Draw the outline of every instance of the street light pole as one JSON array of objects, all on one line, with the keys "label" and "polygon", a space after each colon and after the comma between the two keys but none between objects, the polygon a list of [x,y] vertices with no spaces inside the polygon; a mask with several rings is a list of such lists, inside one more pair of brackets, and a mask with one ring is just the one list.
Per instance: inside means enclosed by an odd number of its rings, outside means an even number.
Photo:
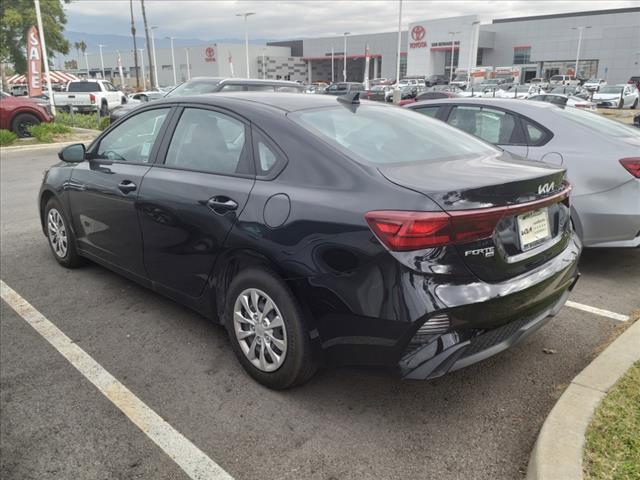
[{"label": "street light pole", "polygon": [[174,50],[174,37],[167,37],[165,38],[170,39],[171,47],[172,66],[173,74],[173,81],[174,79],[173,85],[175,86],[177,83],[176,68]]},{"label": "street light pole", "polygon": [[143,90],[146,90],[146,75],[144,61],[144,57],[143,52],[144,54],[144,50],[142,47],[141,49],[137,49],[140,51],[141,65],[142,80],[143,86]]},{"label": "street light pole", "polygon": [[155,45],[155,41],[154,30],[159,28],[157,27],[159,26],[150,26],[151,34],[152,47],[154,75],[155,84],[155,88],[158,89],[159,87],[158,75],[157,62]]},{"label": "street light pole", "polygon": [[265,55],[265,48],[263,48],[262,51],[262,63],[263,79],[266,79],[266,74]]},{"label": "street light pole", "polygon": [[88,79],[90,75],[89,72],[88,54],[88,52],[85,51],[84,55],[85,59],[85,63],[87,72],[87,79]]},{"label": "street light pole", "polygon": [[246,13],[235,14],[236,16],[240,16],[244,17],[245,42],[246,69],[246,77],[250,79],[250,72],[249,51],[248,32],[247,17],[255,15],[255,12],[248,12]]},{"label": "street light pole", "polygon": [[451,57],[450,74],[450,78],[449,82],[451,83],[453,76],[454,55],[454,48],[455,44],[454,40],[454,36],[461,33],[460,31],[449,31],[448,34],[451,35]]},{"label": "street light pole", "polygon": [[333,42],[332,40],[331,59],[331,83],[335,82],[334,69],[334,49]]},{"label": "street light pole", "polygon": [[190,48],[185,48],[186,59],[187,67],[187,79],[189,80],[191,79],[190,70],[189,50],[189,49]]},{"label": "street light pole", "polygon": [[105,79],[105,73],[103,57],[103,50],[101,49],[107,45],[99,44],[98,46],[99,48],[101,65],[102,79]]},{"label": "street light pole", "polygon": [[343,81],[346,82],[347,80],[347,35],[351,34],[349,33],[351,32],[344,32],[343,36],[344,40],[343,57]]},{"label": "street light pole", "polygon": [[37,21],[38,31],[42,48],[42,55],[44,62],[45,73],[47,82],[47,89],[49,97],[49,101],[52,114],[55,116],[56,112],[55,110],[54,97],[52,90],[50,73],[49,68],[49,61],[46,46],[42,20],[39,0],[35,0],[36,19]]},{"label": "street light pole", "polygon": [[399,0],[399,7],[398,24],[397,47],[397,53],[396,76],[396,83],[398,85],[400,78],[401,50],[402,18],[402,0]]},{"label": "street light pole", "polygon": [[576,59],[575,71],[574,75],[577,79],[578,73],[579,60],[583,31],[586,29],[593,28],[590,26],[580,26],[576,27],[573,27],[570,29],[574,30],[578,30],[579,32]]}]

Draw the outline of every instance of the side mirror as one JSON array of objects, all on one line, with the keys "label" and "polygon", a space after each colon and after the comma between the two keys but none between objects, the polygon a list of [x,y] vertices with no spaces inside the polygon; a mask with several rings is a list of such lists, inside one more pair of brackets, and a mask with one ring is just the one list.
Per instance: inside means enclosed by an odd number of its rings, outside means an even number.
[{"label": "side mirror", "polygon": [[79,143],[70,145],[62,149],[58,154],[59,159],[65,162],[72,163],[79,163],[85,160],[85,156],[86,150],[84,144]]}]

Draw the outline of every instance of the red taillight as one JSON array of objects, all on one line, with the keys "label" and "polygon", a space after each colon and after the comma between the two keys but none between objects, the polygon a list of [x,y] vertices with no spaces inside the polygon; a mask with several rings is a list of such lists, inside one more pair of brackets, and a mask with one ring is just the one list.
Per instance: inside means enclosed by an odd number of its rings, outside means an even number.
[{"label": "red taillight", "polygon": [[90,102],[93,104],[95,104],[96,100],[96,98],[94,94],[90,93],[89,96]]},{"label": "red taillight", "polygon": [[640,178],[640,157],[632,157],[630,158],[624,158],[619,160],[623,167],[636,178]]},{"label": "red taillight", "polygon": [[567,185],[562,191],[552,196],[540,200],[509,206],[472,210],[462,210],[446,212],[384,211],[373,211],[365,213],[365,218],[370,228],[382,243],[392,251],[408,251],[454,244],[460,244],[490,237],[496,226],[504,216],[515,215],[563,201],[568,198],[571,188]]}]

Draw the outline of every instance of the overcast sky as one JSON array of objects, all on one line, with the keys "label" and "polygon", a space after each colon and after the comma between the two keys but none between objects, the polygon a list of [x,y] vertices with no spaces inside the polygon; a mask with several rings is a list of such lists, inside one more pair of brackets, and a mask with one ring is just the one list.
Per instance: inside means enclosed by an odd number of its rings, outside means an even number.
[{"label": "overcast sky", "polygon": [[[145,0],[148,23],[159,26],[159,35],[186,38],[214,39],[219,38],[241,38],[244,34],[242,22],[235,14],[243,12],[256,12],[255,16],[249,17],[250,36],[254,38],[282,39],[336,35],[348,30],[353,34],[392,31],[397,30],[398,0],[257,0],[224,1],[220,0]],[[403,0],[403,29],[412,21],[476,14],[480,15],[483,22],[488,22],[492,19],[590,10],[611,9],[638,6],[638,0],[619,1],[573,0],[484,1],[480,0],[454,1]],[[126,35],[130,33],[130,13],[128,0],[74,0],[66,8],[68,16],[67,30],[79,32]],[[138,31],[142,35],[142,19],[139,0],[133,0]]]}]

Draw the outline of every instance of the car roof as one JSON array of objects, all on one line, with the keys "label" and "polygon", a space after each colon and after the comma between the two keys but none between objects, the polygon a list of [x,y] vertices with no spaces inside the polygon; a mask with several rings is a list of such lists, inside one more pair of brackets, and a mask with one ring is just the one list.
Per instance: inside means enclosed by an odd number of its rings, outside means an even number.
[{"label": "car roof", "polygon": [[[193,104],[197,103],[215,105],[223,103],[227,106],[247,106],[251,104],[260,107],[268,106],[282,111],[289,112],[300,110],[345,105],[337,99],[341,97],[326,95],[310,95],[299,93],[273,92],[258,92],[221,92],[192,96],[167,98],[153,102],[153,105],[160,105],[164,103],[173,104]],[[393,108],[393,106],[378,102],[363,101],[368,104],[388,108]]]}]

